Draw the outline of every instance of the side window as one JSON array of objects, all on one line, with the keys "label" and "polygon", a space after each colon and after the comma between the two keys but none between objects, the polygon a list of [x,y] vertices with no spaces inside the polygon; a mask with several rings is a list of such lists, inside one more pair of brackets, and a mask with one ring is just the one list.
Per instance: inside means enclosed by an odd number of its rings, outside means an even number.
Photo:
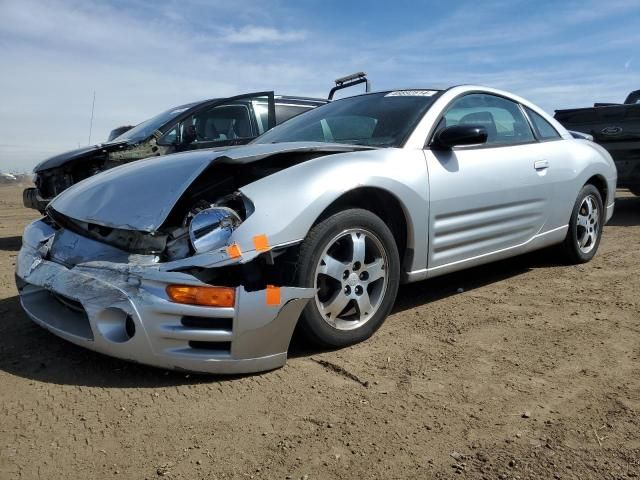
[{"label": "side window", "polygon": [[454,125],[478,125],[486,128],[488,135],[486,145],[508,145],[526,143],[535,141],[533,133],[518,104],[504,98],[488,94],[469,94],[454,101],[448,108],[438,125],[437,130]]},{"label": "side window", "polygon": [[540,115],[535,112],[527,107],[524,107],[536,131],[537,135],[540,140],[548,140],[559,139],[562,137],[560,135],[550,123]]},{"label": "side window", "polygon": [[160,141],[162,145],[172,145],[176,143],[177,142],[178,132],[178,126],[174,126],[171,130],[164,134]]},{"label": "side window", "polygon": [[248,106],[241,104],[237,105],[221,105],[207,111],[201,112],[193,116],[192,124],[195,128],[196,134],[196,141],[212,142],[230,140],[240,138],[253,137]]},{"label": "side window", "polygon": [[248,105],[241,103],[236,104],[220,105],[213,108],[199,111],[188,117],[166,133],[160,140],[161,144],[179,144],[183,146],[189,145],[195,148],[199,143],[220,142],[237,139],[255,137],[251,124]]},{"label": "side window", "polygon": [[300,105],[283,105],[275,104],[276,118],[276,124],[279,124],[310,109],[309,107]]}]

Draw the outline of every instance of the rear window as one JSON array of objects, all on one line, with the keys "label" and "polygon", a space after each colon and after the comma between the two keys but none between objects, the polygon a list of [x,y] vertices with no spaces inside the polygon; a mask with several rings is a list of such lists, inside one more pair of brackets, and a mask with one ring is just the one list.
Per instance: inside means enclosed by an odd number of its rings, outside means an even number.
[{"label": "rear window", "polygon": [[536,131],[537,137],[541,140],[547,140],[560,139],[561,137],[554,127],[545,119],[543,117],[527,107],[524,107]]}]

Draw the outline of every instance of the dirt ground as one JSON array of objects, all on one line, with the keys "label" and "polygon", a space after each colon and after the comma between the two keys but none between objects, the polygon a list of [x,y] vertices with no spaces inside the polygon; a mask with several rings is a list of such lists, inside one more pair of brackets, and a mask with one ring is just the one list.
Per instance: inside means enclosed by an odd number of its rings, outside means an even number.
[{"label": "dirt ground", "polygon": [[558,265],[551,252],[540,252],[401,288],[394,314],[370,341],[338,351],[310,351],[297,340],[285,368],[268,373],[238,377],[209,377],[176,373],[135,365],[90,352],[59,339],[31,323],[21,310],[12,275],[22,229],[36,215],[21,207],[20,187],[0,188],[0,479],[44,478],[51,479],[100,478],[155,479],[244,478],[267,479],[393,478],[616,479],[640,477],[640,199],[621,192],[614,218],[606,228],[600,250],[591,264],[569,267]]}]

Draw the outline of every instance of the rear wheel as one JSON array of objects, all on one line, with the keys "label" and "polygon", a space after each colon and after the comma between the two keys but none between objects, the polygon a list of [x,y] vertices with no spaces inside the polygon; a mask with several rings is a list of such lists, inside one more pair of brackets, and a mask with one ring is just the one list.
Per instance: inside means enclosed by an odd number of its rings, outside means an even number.
[{"label": "rear wheel", "polygon": [[574,264],[585,263],[591,260],[597,251],[601,238],[604,219],[604,212],[602,199],[600,194],[596,187],[590,184],[588,184],[583,187],[578,196],[573,209],[566,238],[563,245],[564,254],[567,261]]},{"label": "rear wheel", "polygon": [[317,294],[307,305],[300,319],[300,327],[305,336],[318,345],[326,347],[339,347],[359,342],[371,336],[384,321],[390,312],[398,290],[400,271],[398,250],[392,233],[381,219],[367,210],[351,209],[334,214],[313,227],[300,247],[296,275],[298,284],[314,288]]}]

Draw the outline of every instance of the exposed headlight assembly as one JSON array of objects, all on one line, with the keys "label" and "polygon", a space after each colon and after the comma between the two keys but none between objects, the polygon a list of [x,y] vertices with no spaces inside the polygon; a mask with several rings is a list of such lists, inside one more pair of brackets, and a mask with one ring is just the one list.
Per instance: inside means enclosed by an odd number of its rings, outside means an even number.
[{"label": "exposed headlight assembly", "polygon": [[191,245],[196,253],[202,253],[225,246],[229,238],[242,221],[239,215],[233,209],[226,207],[217,206],[204,209],[195,214],[191,220],[189,227],[189,236]]}]

